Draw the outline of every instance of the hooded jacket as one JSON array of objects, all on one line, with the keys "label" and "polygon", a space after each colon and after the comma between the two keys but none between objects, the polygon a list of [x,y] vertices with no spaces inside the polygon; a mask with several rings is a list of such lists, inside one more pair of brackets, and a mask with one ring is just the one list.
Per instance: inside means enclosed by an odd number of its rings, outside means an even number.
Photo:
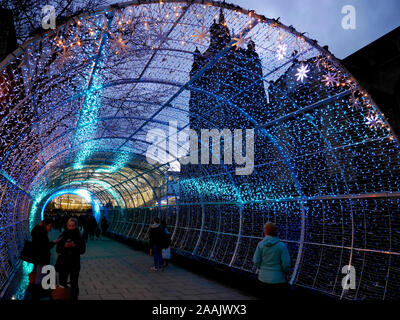
[{"label": "hooded jacket", "polygon": [[164,234],[165,232],[163,227],[159,224],[152,224],[151,226],[150,224],[149,242],[150,248],[153,248],[153,246],[157,246],[160,248],[162,248],[164,243]]},{"label": "hooded jacket", "polygon": [[286,283],[286,279],[285,274],[290,271],[290,256],[287,247],[278,237],[266,236],[263,240],[258,243],[255,253],[253,257],[253,261],[256,267],[261,270],[259,272],[258,279],[262,282],[272,284],[282,283]]}]

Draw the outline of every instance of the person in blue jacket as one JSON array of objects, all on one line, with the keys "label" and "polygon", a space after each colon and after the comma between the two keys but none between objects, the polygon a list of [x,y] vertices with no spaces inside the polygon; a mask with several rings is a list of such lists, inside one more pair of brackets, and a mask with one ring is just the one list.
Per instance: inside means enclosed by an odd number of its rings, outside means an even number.
[{"label": "person in blue jacket", "polygon": [[265,223],[264,230],[265,236],[263,240],[258,243],[253,259],[254,265],[259,269],[258,278],[261,283],[264,298],[268,298],[272,297],[275,298],[282,297],[288,293],[288,284],[286,279],[291,265],[289,252],[285,244],[277,237],[278,230],[276,225],[271,222]]}]

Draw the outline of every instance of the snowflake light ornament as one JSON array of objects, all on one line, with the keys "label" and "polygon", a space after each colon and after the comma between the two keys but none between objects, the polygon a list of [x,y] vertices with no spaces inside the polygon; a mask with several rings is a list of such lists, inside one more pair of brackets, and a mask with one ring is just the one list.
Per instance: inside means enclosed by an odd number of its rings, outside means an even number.
[{"label": "snowflake light ornament", "polygon": [[339,84],[339,80],[337,74],[336,74],[329,72],[327,73],[329,74],[324,75],[324,79],[321,81],[325,82],[325,85],[328,86],[335,86]]},{"label": "snowflake light ornament", "polygon": [[235,41],[232,45],[232,47],[235,47],[236,45],[236,50],[244,46],[246,42],[246,40],[243,35],[244,34],[240,34],[238,37],[234,37],[233,40]]},{"label": "snowflake light ornament", "polygon": [[195,38],[194,42],[195,44],[198,40],[200,43],[201,46],[203,44],[203,40],[204,42],[208,36],[208,31],[204,29],[204,25],[202,25],[201,30],[196,30],[194,35],[191,35],[191,37]]},{"label": "snowflake light ornament", "polygon": [[70,48],[67,46],[63,46],[63,48],[62,53],[59,53],[58,62],[58,67],[61,68],[71,59],[73,58],[73,54],[71,48]]},{"label": "snowflake light ornament", "polygon": [[286,54],[287,49],[287,45],[285,44],[281,44],[280,46],[279,44],[276,54],[278,61],[283,59],[285,54]]},{"label": "snowflake light ornament", "polygon": [[375,130],[378,126],[382,125],[382,121],[379,117],[377,113],[373,113],[371,112],[366,118],[366,125],[370,128],[375,128]]},{"label": "snowflake light ornament", "polygon": [[308,69],[308,65],[303,65],[303,64],[299,67],[301,68],[297,68],[298,73],[294,75],[297,76],[297,81],[299,81],[303,82],[304,78],[308,78],[307,73],[311,71]]},{"label": "snowflake light ornament", "polygon": [[352,94],[352,95],[349,101],[350,103],[350,107],[355,110],[359,110],[361,106],[361,104],[359,100],[355,95],[356,94]]},{"label": "snowflake light ornament", "polygon": [[116,53],[119,54],[121,51],[122,49],[127,55],[127,47],[128,47],[126,43],[129,41],[127,40],[123,40],[121,34],[119,34],[117,38],[114,34],[110,33],[112,37],[112,38],[110,41],[112,48],[112,50],[116,49]]},{"label": "snowflake light ornament", "polygon": [[171,38],[169,37],[167,32],[163,32],[163,31],[160,25],[158,30],[152,34],[152,39],[154,43],[159,45],[160,47],[163,43],[164,44],[171,40]]}]

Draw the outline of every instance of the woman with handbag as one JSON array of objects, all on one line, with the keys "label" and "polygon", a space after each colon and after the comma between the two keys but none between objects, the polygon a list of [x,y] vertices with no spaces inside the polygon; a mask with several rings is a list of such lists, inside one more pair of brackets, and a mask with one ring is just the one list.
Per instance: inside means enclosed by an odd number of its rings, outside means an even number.
[{"label": "woman with handbag", "polygon": [[164,240],[164,230],[160,224],[160,221],[158,217],[153,218],[153,223],[150,227],[149,235],[150,255],[154,255],[154,267],[151,268],[152,271],[155,271],[162,270],[163,266],[162,251]]},{"label": "woman with handbag", "polygon": [[50,241],[48,236],[48,232],[52,230],[52,220],[46,217],[40,224],[34,227],[31,232],[32,242],[32,251],[33,257],[32,261],[34,265],[33,271],[30,275],[30,289],[33,300],[40,300],[40,296],[42,291],[41,283],[43,276],[41,272],[43,266],[50,264],[51,250],[54,246],[59,240]]},{"label": "woman with handbag", "polygon": [[74,218],[70,218],[68,221],[66,230],[61,235],[56,250],[59,255],[56,264],[56,270],[59,275],[59,281],[60,285],[66,288],[68,281],[68,276],[70,279],[70,287],[71,291],[70,296],[72,300],[77,300],[79,295],[79,290],[78,283],[80,268],[80,255],[86,252],[86,244],[78,228],[78,221]]}]

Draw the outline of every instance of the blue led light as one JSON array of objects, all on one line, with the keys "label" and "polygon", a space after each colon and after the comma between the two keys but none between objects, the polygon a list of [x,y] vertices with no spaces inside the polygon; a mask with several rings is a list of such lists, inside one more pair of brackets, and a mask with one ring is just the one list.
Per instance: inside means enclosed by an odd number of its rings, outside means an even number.
[{"label": "blue led light", "polygon": [[[271,219],[279,225],[279,235],[289,248],[293,264],[291,283],[341,298],[356,299],[400,299],[399,259],[400,157],[399,141],[375,102],[333,55],[290,27],[228,4],[194,0],[189,6],[166,0],[161,3],[133,3],[82,16],[58,27],[55,32],[28,42],[0,69],[0,152],[0,219],[1,261],[11,261],[9,266],[0,262],[1,274],[11,274],[16,265],[24,236],[42,218],[45,205],[60,194],[73,193],[90,199],[96,218],[103,213],[110,221],[110,231],[126,238],[147,241],[150,221],[155,216],[164,217],[173,236],[172,245],[177,253],[249,273],[255,273],[252,257],[255,247],[262,237],[262,225]],[[167,123],[176,120],[179,133],[190,128],[198,132],[202,129],[255,129],[254,172],[247,176],[237,176],[233,165],[178,165],[175,172],[168,171],[168,163],[146,163],[147,133],[154,128],[166,133],[165,140],[172,138]],[[341,286],[342,266],[352,264],[357,272],[357,290],[346,292]],[[174,150],[171,158],[185,153]],[[0,278],[0,288],[9,279]],[[178,148],[184,147],[185,142],[178,140]]]}]

